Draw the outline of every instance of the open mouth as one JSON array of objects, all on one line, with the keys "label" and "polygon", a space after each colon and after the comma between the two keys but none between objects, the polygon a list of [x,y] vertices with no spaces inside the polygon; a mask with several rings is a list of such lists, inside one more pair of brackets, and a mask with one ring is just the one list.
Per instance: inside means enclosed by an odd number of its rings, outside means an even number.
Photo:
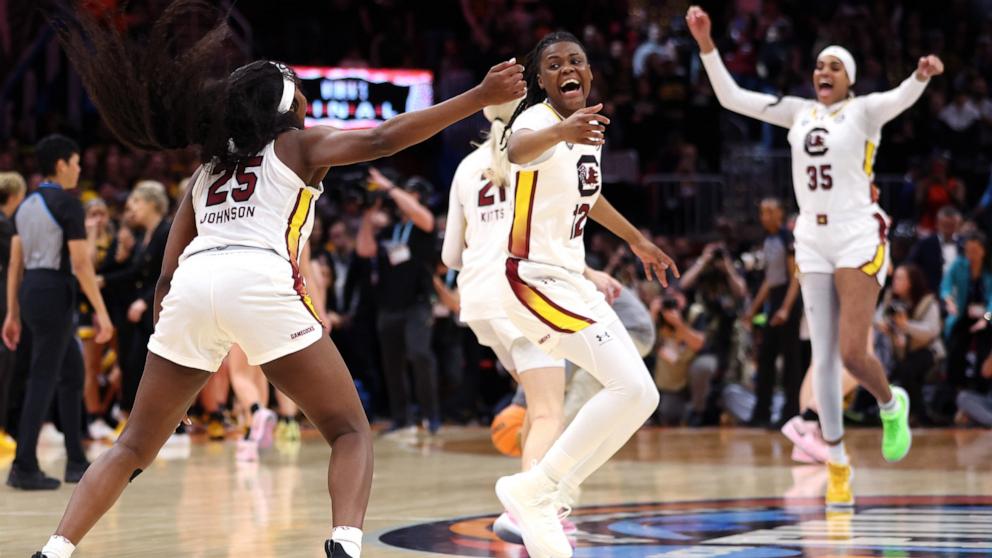
[{"label": "open mouth", "polygon": [[560,91],[564,94],[569,95],[567,94],[577,93],[581,92],[581,84],[577,79],[571,78],[563,82],[560,87]]},{"label": "open mouth", "polygon": [[833,83],[827,80],[820,80],[817,85],[817,90],[821,92],[830,93],[833,89]]}]

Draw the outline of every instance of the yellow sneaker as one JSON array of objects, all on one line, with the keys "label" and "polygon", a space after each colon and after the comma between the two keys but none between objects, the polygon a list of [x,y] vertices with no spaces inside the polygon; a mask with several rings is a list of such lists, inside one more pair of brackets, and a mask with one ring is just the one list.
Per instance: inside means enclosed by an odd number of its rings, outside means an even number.
[{"label": "yellow sneaker", "polygon": [[226,437],[226,430],[222,422],[218,420],[210,420],[207,427],[207,434],[209,439],[213,441],[223,441]]},{"label": "yellow sneaker", "polygon": [[293,419],[286,423],[286,428],[287,432],[286,436],[288,440],[292,441],[297,442],[301,440],[301,431],[300,424],[297,420]]},{"label": "yellow sneaker", "polygon": [[282,441],[286,439],[286,433],[287,427],[286,423],[282,420],[278,420],[274,432],[274,436],[277,441]]},{"label": "yellow sneaker", "polygon": [[828,481],[826,495],[826,504],[828,508],[848,508],[854,506],[854,496],[850,484],[853,474],[853,470],[849,464],[839,464],[827,462],[828,474]]},{"label": "yellow sneaker", "polygon": [[8,435],[4,430],[0,429],[0,452],[7,452],[12,453],[16,451],[17,444],[15,440]]}]

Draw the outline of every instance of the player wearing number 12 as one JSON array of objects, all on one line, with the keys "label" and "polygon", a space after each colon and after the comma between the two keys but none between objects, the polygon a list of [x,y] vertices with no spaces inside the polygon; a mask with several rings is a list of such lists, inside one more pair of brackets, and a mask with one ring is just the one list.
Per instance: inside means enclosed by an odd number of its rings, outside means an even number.
[{"label": "player wearing number 12", "polygon": [[605,386],[580,411],[535,467],[528,471],[497,480],[496,494],[518,525],[530,556],[568,558],[573,553],[558,517],[561,494],[574,494],[584,480],[606,462],[636,431],[657,407],[659,395],[632,339],[593,282],[586,278],[583,234],[587,218],[592,218],[628,242],[643,263],[649,279],[653,274],[666,284],[665,272],[675,264],[613,208],[603,196],[600,157],[607,117],[598,114],[601,105],[585,107],[593,76],[584,49],[574,36],[559,31],[543,38],[529,55],[526,64],[527,96],[513,114],[506,148],[498,156],[508,156],[514,189],[512,218],[503,295],[506,316],[527,338],[555,358],[565,358],[587,370]]},{"label": "player wearing number 12", "polygon": [[[489,105],[507,102],[524,94],[523,68],[510,60],[493,67],[479,86],[431,108],[394,117],[378,128],[348,132],[325,126],[303,129],[307,103],[290,68],[264,59],[252,62],[227,75],[215,75],[230,34],[223,11],[202,0],[173,0],[142,42],[125,40],[111,21],[97,21],[75,0],[45,2],[46,13],[107,126],[127,145],[148,151],[198,147],[202,166],[196,171],[170,231],[154,305],[155,326],[144,373],[129,422],[117,443],[91,466],[77,488],[54,535],[35,558],[68,558],[82,539],[154,457],[234,343],[243,348],[250,364],[259,365],[272,383],[296,402],[333,448],[328,477],[334,528],[324,546],[328,558],[360,558],[363,523],[371,486],[373,457],[370,429],[350,375],[335,347],[322,329],[299,272],[299,259],[313,225],[313,206],[328,168],[381,158],[422,141]],[[217,26],[199,40],[177,39],[175,26],[200,15]]]},{"label": "player wearing number 12", "polygon": [[841,382],[842,364],[878,400],[883,424],[882,454],[887,461],[900,461],[910,450],[911,436],[908,425],[909,397],[903,389],[889,386],[883,366],[867,350],[864,341],[869,334],[876,298],[886,277],[889,260],[886,234],[889,219],[872,197],[873,164],[883,125],[917,102],[932,76],[942,73],[943,63],[934,55],[920,58],[916,71],[893,90],[859,97],[850,92],[857,76],[854,57],[841,46],[828,46],[818,56],[812,77],[817,99],[811,100],[789,96],[779,97],[740,89],[726,69],[712,40],[710,18],[699,6],[691,6],[686,17],[690,31],[700,47],[702,61],[720,103],[729,110],[789,129],[788,139],[791,146],[794,189],[800,212],[795,229],[796,259],[811,336],[814,390],[819,407],[822,434],[829,447],[827,505],[848,507],[854,504],[850,483],[852,473],[843,444],[843,427]]}]

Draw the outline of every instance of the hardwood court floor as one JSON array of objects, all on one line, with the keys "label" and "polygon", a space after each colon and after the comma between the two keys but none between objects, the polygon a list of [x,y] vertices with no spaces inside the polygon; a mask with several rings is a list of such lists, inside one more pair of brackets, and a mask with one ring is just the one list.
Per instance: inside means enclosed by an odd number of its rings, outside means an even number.
[{"label": "hardwood court floor", "polygon": [[[918,521],[887,534],[872,510],[859,511],[853,524],[827,530],[817,499],[825,481],[822,466],[795,467],[789,458],[791,447],[779,433],[727,428],[694,430],[644,429],[618,456],[586,483],[580,508],[574,516],[581,530],[601,519],[605,509],[622,517],[640,517],[641,525],[611,524],[611,530],[651,536],[611,541],[623,543],[666,538],[652,529],[702,500],[724,500],[702,504],[706,513],[731,507],[736,515],[754,507],[766,509],[760,527],[779,530],[735,535],[718,544],[736,544],[672,555],[657,547],[580,547],[575,557],[682,556],[880,556],[885,545],[908,549],[888,556],[964,556],[965,542],[948,551],[946,541],[922,547],[892,538],[953,530],[981,556],[992,556],[992,502],[977,498],[965,502],[990,507],[933,509],[942,499],[905,498],[891,502],[924,507],[896,509],[894,521]],[[328,534],[330,509],[325,487],[328,450],[321,440],[309,435],[299,448],[265,452],[259,466],[237,465],[233,457],[234,443],[193,442],[188,455],[162,455],[125,493],[121,501],[90,534],[75,555],[81,558],[158,557],[232,558],[323,557],[321,543]],[[490,448],[487,428],[446,428],[438,438],[376,441],[376,470],[366,529],[365,558],[431,555],[389,546],[378,540],[379,535],[404,526],[498,513],[500,507],[491,489],[496,477],[515,471],[518,461],[496,455]],[[848,439],[856,469],[855,490],[863,503],[885,503],[868,496],[992,496],[992,432],[979,430],[918,430],[910,456],[902,464],[886,465],[880,457],[878,430],[851,430]],[[71,493],[71,487],[45,493],[23,493],[0,485],[0,558],[27,558],[47,540]],[[491,542],[485,527],[492,519],[466,519],[451,525],[409,529],[387,540],[407,540],[406,548],[428,548],[437,553],[511,558],[522,555],[519,547]],[[828,541],[819,546],[777,554],[756,552],[767,534],[812,536],[820,529]],[[785,505],[802,508],[799,518],[810,522],[775,527],[769,518]],[[689,511],[689,519],[679,519],[662,533],[700,531],[700,510]],[[47,448],[42,466],[50,473],[61,472],[64,462],[58,449]],[[10,457],[0,455],[0,479],[6,479]],[[874,533],[882,542],[864,539],[861,551],[851,541]],[[605,544],[604,535],[588,535],[586,544]],[[962,514],[959,524],[940,523],[949,514]],[[737,500],[786,497],[798,499],[743,502]],[[653,510],[655,519],[645,519],[644,510]]]}]

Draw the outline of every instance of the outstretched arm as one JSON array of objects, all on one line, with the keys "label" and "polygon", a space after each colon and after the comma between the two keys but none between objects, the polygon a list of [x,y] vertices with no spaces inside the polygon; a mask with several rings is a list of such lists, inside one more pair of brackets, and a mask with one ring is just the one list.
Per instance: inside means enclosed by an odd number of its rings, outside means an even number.
[{"label": "outstretched arm", "polygon": [[886,123],[895,118],[910,107],[919,99],[929,82],[930,78],[943,72],[943,63],[937,56],[929,55],[919,59],[917,70],[897,87],[888,91],[870,94],[865,97],[866,113],[873,129],[878,129]]},{"label": "outstretched arm", "polygon": [[632,251],[641,261],[644,267],[646,278],[650,281],[655,276],[663,286],[668,287],[668,282],[666,273],[669,269],[676,278],[680,277],[678,268],[674,261],[651,241],[647,238],[608,202],[601,194],[596,203],[589,212],[589,217],[628,243]]},{"label": "outstretched arm", "polygon": [[470,90],[430,108],[399,115],[372,129],[353,131],[345,131],[326,126],[316,126],[300,132],[304,162],[306,168],[317,168],[331,165],[338,166],[374,160],[391,155],[403,149],[427,140],[442,130],[489,105],[503,104],[526,94],[526,85],[523,79],[523,67],[512,60],[493,66],[481,84]]},{"label": "outstretched arm", "polygon": [[724,108],[766,122],[786,128],[791,127],[794,118],[805,101],[795,97],[786,97],[778,98],[773,95],[746,90],[740,87],[726,69],[711,37],[711,24],[708,14],[697,6],[692,6],[687,13],[686,19],[691,33],[699,45],[703,64],[718,100]]}]

